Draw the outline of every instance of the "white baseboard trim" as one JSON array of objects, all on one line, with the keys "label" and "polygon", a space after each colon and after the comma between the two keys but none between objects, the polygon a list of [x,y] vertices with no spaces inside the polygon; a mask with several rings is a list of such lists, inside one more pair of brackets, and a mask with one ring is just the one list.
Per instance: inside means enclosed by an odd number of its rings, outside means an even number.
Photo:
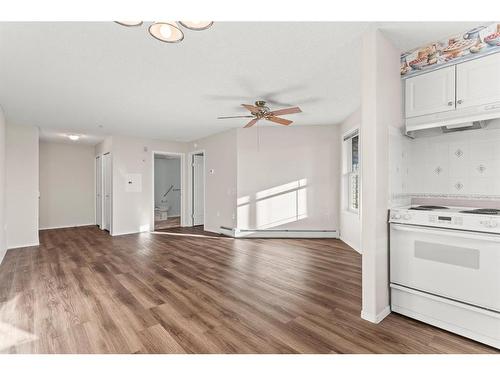
[{"label": "white baseboard trim", "polygon": [[56,226],[39,228],[39,230],[43,230],[60,229],[73,228],[77,227],[92,226],[97,226],[97,224],[93,223],[90,223],[86,224],[82,224],[70,225]]},{"label": "white baseboard trim", "polygon": [[353,244],[349,241],[345,239],[341,236],[339,236],[339,239],[345,243],[349,246],[354,250],[360,254],[362,254],[362,252],[360,250],[353,246]]},{"label": "white baseboard trim", "polygon": [[361,313],[361,318],[365,320],[369,321],[375,324],[377,324],[381,322],[386,317],[391,313],[391,310],[389,305],[387,305],[382,311],[375,315],[376,314],[366,313],[366,312],[362,310]]},{"label": "white baseboard trim", "polygon": [[10,246],[6,249],[9,250],[21,248],[28,247],[38,246],[40,245],[39,242],[32,242],[34,243],[30,243],[19,245]]},{"label": "white baseboard trim", "polygon": [[220,227],[220,233],[227,236],[235,238],[328,238],[339,239],[338,231],[334,230],[282,230],[278,229],[274,230],[273,229],[259,230],[245,230],[236,228]]}]

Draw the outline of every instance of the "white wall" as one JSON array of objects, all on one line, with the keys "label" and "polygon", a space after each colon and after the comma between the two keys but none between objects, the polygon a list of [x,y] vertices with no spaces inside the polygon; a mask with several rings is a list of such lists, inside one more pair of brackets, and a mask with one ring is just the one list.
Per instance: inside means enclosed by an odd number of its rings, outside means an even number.
[{"label": "white wall", "polygon": [[[171,142],[120,136],[112,136],[111,147],[113,178],[112,219],[112,234],[116,235],[146,231],[154,228],[153,161],[153,151],[171,152],[184,154],[187,147],[185,143]],[[142,183],[138,191],[127,191],[130,187],[129,180],[130,174],[140,175]],[[183,191],[181,199],[185,200],[187,195]],[[185,175],[183,181],[185,186]]]},{"label": "white wall", "polygon": [[95,224],[95,165],[94,146],[74,144],[47,142],[40,142],[40,157],[39,161],[40,169],[40,216],[39,225],[40,229],[89,225]]},{"label": "white wall", "polygon": [[6,129],[4,113],[2,108],[0,105],[0,265],[6,253],[7,246],[6,245],[5,218],[5,155],[6,157],[5,151]]},{"label": "white wall", "polygon": [[242,229],[298,229],[339,230],[339,179],[340,173],[339,130],[338,126],[317,126],[285,127],[274,126],[237,130],[237,206],[237,228]]},{"label": "white wall", "polygon": [[[340,189],[341,193],[340,204],[340,238],[346,243],[358,252],[362,253],[361,244],[361,225],[360,214],[348,210],[348,176],[345,172],[345,168],[342,168],[341,172]],[[343,157],[343,136],[352,131],[361,127],[361,110],[359,109],[354,112],[345,120],[340,125],[339,149]],[[360,165],[362,162],[362,157],[360,157]]]},{"label": "white wall", "polygon": [[[205,151],[205,209],[204,226],[205,230],[218,233],[221,226],[232,228],[236,227],[236,203],[237,181],[237,129],[224,132],[202,139],[198,140],[190,145],[190,152]],[[191,186],[188,191],[190,194]]]},{"label": "white wall", "polygon": [[112,151],[112,143],[113,137],[109,136],[107,136],[103,141],[99,143],[94,147],[95,149],[95,155],[96,157]]},{"label": "white wall", "polygon": [[[173,159],[159,158],[155,158],[155,163],[154,167],[155,175],[155,206],[158,206],[163,203],[162,200],[166,200],[170,208],[168,212],[168,217],[176,216],[180,216],[181,212],[181,191],[179,190],[181,186],[181,162],[180,158]],[[173,184],[174,187],[165,198],[163,196]]]},{"label": "white wall", "polygon": [[38,213],[39,205],[38,199],[39,195],[39,133],[38,128],[31,126],[21,126],[8,124],[6,134],[6,227],[7,248],[11,248],[38,245],[38,225],[39,217]]},{"label": "white wall", "polygon": [[370,30],[364,35],[362,49],[362,70],[361,75],[362,89],[360,142],[362,163],[361,170],[361,247],[363,252],[362,263],[362,318],[374,322],[379,322],[390,312],[389,303],[387,212],[389,205],[389,136],[391,127],[398,128],[402,126],[401,100],[401,85],[399,71],[400,51],[396,48],[377,30]]}]

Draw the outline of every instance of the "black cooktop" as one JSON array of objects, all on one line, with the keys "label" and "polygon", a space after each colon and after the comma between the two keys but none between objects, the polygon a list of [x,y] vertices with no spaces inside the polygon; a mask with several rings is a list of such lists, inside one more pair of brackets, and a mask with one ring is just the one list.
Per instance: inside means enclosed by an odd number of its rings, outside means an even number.
[{"label": "black cooktop", "polygon": [[444,206],[426,205],[421,205],[419,206],[415,206],[410,208],[410,210],[420,210],[427,211],[438,210],[447,209],[449,208]]},{"label": "black cooktop", "polygon": [[486,208],[482,209],[476,209],[459,211],[462,213],[478,214],[485,215],[500,215],[500,209],[491,209]]}]

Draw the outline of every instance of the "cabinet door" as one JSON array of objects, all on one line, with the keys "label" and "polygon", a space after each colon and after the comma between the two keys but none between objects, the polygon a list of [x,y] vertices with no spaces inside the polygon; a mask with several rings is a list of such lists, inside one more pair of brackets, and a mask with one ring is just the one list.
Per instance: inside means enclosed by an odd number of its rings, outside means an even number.
[{"label": "cabinet door", "polygon": [[455,66],[448,67],[407,79],[405,83],[405,108],[406,118],[453,110],[455,109]]},{"label": "cabinet door", "polygon": [[500,52],[492,55],[470,61],[457,65],[457,109],[478,105],[492,103],[500,100]]}]

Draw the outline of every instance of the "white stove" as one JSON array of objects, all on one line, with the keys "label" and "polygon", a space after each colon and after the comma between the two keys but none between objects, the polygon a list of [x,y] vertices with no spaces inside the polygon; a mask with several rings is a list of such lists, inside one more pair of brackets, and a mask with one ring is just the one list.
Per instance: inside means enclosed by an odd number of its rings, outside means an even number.
[{"label": "white stove", "polygon": [[468,207],[422,206],[406,206],[390,210],[389,220],[390,226],[390,266],[391,310],[454,332],[500,349],[500,209],[476,209]]},{"label": "white stove", "polygon": [[480,232],[500,234],[500,210],[496,209],[473,208],[467,207],[426,206],[406,206],[390,210],[390,223],[395,223],[453,229]]}]

